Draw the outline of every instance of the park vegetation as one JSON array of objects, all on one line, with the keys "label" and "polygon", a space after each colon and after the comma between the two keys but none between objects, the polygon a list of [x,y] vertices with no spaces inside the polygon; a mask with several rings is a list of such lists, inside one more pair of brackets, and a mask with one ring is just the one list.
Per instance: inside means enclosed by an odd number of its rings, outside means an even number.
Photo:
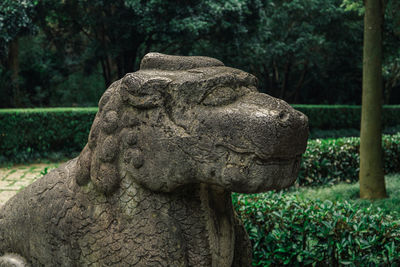
[{"label": "park vegetation", "polygon": [[233,194],[233,203],[248,232],[253,245],[253,266],[389,266],[397,266],[400,262],[400,224],[398,217],[394,217],[381,210],[376,210],[370,205],[363,208],[346,200],[333,201],[316,199],[305,199],[296,194],[267,192],[269,193],[251,195]]},{"label": "park vegetation", "polygon": [[361,205],[350,199],[333,199],[304,198],[301,192],[317,190],[331,190],[335,186],[353,186],[360,179],[354,198],[381,198],[387,196],[384,174],[400,173],[400,108],[392,104],[400,104],[400,2],[392,0],[291,0],[226,0],[185,1],[99,0],[88,1],[76,0],[57,1],[51,0],[2,0],[0,7],[0,108],[55,107],[76,107],[44,109],[5,109],[0,112],[0,164],[17,163],[52,157],[57,160],[77,155],[87,141],[87,136],[97,108],[80,108],[88,106],[94,107],[105,90],[112,82],[139,68],[140,60],[147,52],[154,51],[170,54],[211,56],[221,60],[228,66],[242,69],[257,76],[260,90],[290,103],[307,115],[310,121],[310,137],[295,187],[287,191],[249,195],[233,194],[233,203],[249,234],[253,245],[253,265],[258,266],[342,266],[396,266],[400,264],[400,216],[390,208],[377,210],[371,203]]},{"label": "park vegetation", "polygon": [[[340,0],[292,1],[273,0],[265,1],[258,0],[198,1],[183,1],[97,0],[91,1],[69,0],[65,1],[43,0],[3,0],[0,5],[0,107],[91,106],[95,106],[100,96],[111,82],[139,68],[139,60],[149,51],[186,55],[204,55],[218,58],[230,66],[242,69],[258,76],[261,91],[293,103],[336,104],[361,104],[363,28],[363,9],[361,1]],[[388,1],[383,32],[383,61],[384,99],[387,104],[400,103],[399,82],[400,77],[399,50],[398,46],[400,30],[397,1]]]}]

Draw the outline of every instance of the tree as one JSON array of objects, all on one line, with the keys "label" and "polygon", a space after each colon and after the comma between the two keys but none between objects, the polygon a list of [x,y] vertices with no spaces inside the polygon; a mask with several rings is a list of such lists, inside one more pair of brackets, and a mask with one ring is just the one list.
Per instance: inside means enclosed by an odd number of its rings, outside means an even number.
[{"label": "tree", "polygon": [[32,32],[35,28],[32,22],[32,18],[34,14],[34,9],[37,4],[37,1],[8,0],[3,0],[0,5],[0,64],[11,72],[10,78],[12,83],[9,87],[12,91],[11,93],[13,100],[13,106],[22,106],[19,84],[19,68],[18,53],[19,47],[18,38]]},{"label": "tree", "polygon": [[[95,0],[91,1],[77,0],[15,0],[0,0],[0,55],[0,98],[6,99],[0,103],[1,108],[17,106],[8,96],[13,95],[15,100],[20,100],[24,106],[94,105],[98,97],[109,84],[127,73],[138,69],[140,60],[148,51],[156,51],[170,54],[211,56],[222,60],[226,65],[246,70],[259,78],[261,90],[292,103],[341,104],[361,104],[362,66],[362,24],[363,10],[362,0],[315,0],[311,1],[295,0],[188,0],[184,1],[168,0]],[[399,24],[392,18],[399,17],[400,12],[388,8],[385,19],[384,61],[385,99],[397,104],[400,96],[398,88],[400,84],[399,41]],[[18,73],[19,96],[9,86],[12,73]],[[38,29],[35,36],[21,37],[34,28]],[[394,7],[397,1],[390,1]]]},{"label": "tree", "polygon": [[[400,2],[395,0],[388,0],[386,3],[383,28],[383,60],[382,62],[384,86],[384,104],[398,103],[398,97],[392,97],[393,89],[400,86],[400,50],[399,46],[400,38]],[[346,11],[357,12],[360,16],[364,16],[365,9],[362,0],[343,0],[342,6],[344,7]]]},{"label": "tree", "polygon": [[382,65],[382,30],[385,6],[383,0],[365,0],[364,31],[363,66],[363,81],[362,104],[361,132],[360,135],[360,170],[359,174],[360,186],[360,197],[368,199],[377,199],[387,197],[383,170],[382,149],[381,119],[383,98]]},{"label": "tree", "polygon": [[227,30],[219,31],[223,34],[216,34],[210,46],[215,56],[224,56],[223,61],[236,67],[244,69],[256,75],[259,79],[263,91],[276,97],[282,98],[291,103],[360,103],[361,81],[361,65],[354,58],[362,58],[362,21],[356,12],[348,11],[341,7],[341,0],[328,1],[324,0],[309,1],[297,0],[290,1],[276,0],[268,1],[242,1],[249,6],[247,10],[252,16],[242,15],[243,22],[240,23],[245,27],[239,29],[230,35],[224,34]]},{"label": "tree", "polygon": [[224,23],[228,22],[223,19],[225,14],[232,9],[229,25],[239,25],[241,12],[246,1],[217,1],[213,0],[203,1],[198,0],[186,1],[174,1],[156,0],[152,1],[134,0],[102,0],[88,1],[74,0],[64,1],[44,0],[39,3],[39,9],[42,19],[40,25],[50,41],[56,46],[57,50],[64,51],[71,58],[81,58],[86,68],[95,67],[100,64],[106,86],[115,80],[122,77],[125,73],[135,71],[139,66],[140,60],[144,54],[152,50],[161,52],[186,55],[191,53],[196,42],[207,39],[214,34],[218,22]]}]

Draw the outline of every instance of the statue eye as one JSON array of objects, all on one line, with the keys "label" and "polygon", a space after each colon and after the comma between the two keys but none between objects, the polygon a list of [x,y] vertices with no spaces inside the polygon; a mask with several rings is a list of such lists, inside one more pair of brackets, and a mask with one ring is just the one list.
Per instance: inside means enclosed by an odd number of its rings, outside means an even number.
[{"label": "statue eye", "polygon": [[231,103],[235,101],[238,96],[234,89],[233,89],[229,87],[219,87],[214,89],[209,93],[207,94],[201,103],[204,105],[209,106],[213,106],[226,105]]}]

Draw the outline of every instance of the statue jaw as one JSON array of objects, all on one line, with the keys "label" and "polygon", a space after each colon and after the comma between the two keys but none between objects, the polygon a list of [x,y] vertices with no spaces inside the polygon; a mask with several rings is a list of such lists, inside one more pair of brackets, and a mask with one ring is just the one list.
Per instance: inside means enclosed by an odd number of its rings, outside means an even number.
[{"label": "statue jaw", "polygon": [[263,192],[275,189],[282,189],[292,185],[297,177],[300,166],[301,156],[288,157],[284,158],[273,158],[263,159],[253,154],[243,156],[229,150],[228,162],[225,168],[222,169],[221,180],[225,187],[230,189],[230,191],[242,193],[256,193]]},{"label": "statue jaw", "polygon": [[298,154],[275,157],[263,154],[262,157],[257,152],[240,150],[235,149],[231,146],[223,145],[217,145],[214,149],[210,150],[209,160],[198,164],[196,168],[200,172],[196,175],[195,184],[197,182],[218,186],[227,191],[243,193],[257,193],[277,189],[281,189],[291,186],[296,179],[300,167],[301,157],[300,151]]}]

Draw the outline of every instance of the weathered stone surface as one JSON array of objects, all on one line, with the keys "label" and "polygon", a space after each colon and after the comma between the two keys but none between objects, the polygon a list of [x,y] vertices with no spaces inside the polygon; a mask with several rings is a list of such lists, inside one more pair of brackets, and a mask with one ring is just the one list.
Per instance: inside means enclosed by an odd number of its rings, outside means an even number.
[{"label": "weathered stone surface", "polygon": [[7,202],[0,210],[0,254],[11,253],[0,258],[5,266],[13,266],[10,262],[24,259],[33,266],[248,266],[251,262],[251,249],[248,237],[233,210],[230,195],[231,191],[251,193],[283,188],[292,184],[297,175],[301,155],[305,150],[308,131],[306,117],[283,101],[257,92],[255,77],[242,71],[224,66],[219,60],[203,57],[181,57],[150,53],[144,57],[139,71],[127,74],[124,78],[113,83],[100,100],[98,113],[92,126],[87,145],[79,156],[33,183]]}]

